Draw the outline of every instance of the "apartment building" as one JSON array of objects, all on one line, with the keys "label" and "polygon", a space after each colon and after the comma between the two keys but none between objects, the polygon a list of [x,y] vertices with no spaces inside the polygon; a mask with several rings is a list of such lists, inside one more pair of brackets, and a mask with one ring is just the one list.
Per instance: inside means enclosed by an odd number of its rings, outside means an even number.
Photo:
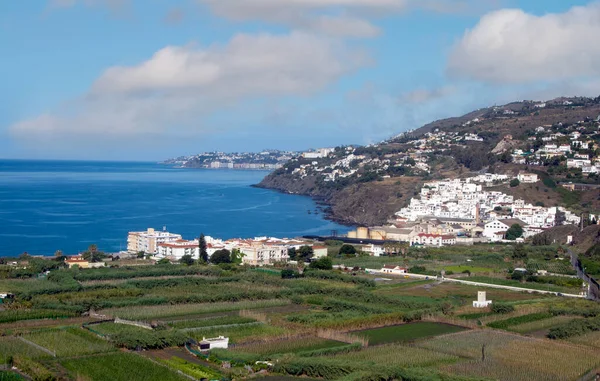
[{"label": "apartment building", "polygon": [[153,228],[149,228],[145,231],[137,232],[128,232],[127,249],[130,253],[144,252],[150,254],[157,254],[159,244],[173,242],[182,239],[182,236],[178,234],[170,233],[164,230],[162,231],[157,231]]},{"label": "apartment building", "polygon": [[183,240],[178,240],[174,241],[168,242],[158,244],[157,249],[157,257],[164,258],[168,257],[170,259],[179,260],[185,255],[190,255],[195,259],[199,258],[199,244],[198,240],[191,241]]}]

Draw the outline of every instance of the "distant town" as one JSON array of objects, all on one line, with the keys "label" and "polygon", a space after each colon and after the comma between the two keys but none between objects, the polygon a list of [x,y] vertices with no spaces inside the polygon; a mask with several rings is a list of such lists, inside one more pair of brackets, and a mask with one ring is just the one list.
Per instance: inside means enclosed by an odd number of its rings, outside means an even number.
[{"label": "distant town", "polygon": [[184,168],[230,169],[265,170],[272,170],[280,168],[285,163],[299,154],[297,152],[273,150],[266,150],[258,153],[251,153],[247,152],[243,153],[207,152],[189,156],[183,156],[166,160],[162,164],[175,165]]}]

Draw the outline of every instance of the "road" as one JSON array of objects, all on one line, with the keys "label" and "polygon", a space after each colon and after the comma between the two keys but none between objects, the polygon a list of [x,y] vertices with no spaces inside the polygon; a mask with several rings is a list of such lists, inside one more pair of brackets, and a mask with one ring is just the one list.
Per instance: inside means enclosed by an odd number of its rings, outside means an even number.
[{"label": "road", "polygon": [[499,289],[503,289],[520,292],[524,292],[555,295],[557,296],[560,295],[565,297],[580,298],[585,298],[581,295],[561,293],[553,291],[538,290],[534,289],[501,285],[485,283],[462,280],[463,279],[445,278],[439,279],[433,276],[429,276],[420,274],[415,274],[409,273],[404,275],[411,277],[409,278],[440,280],[444,282],[451,282],[481,287],[495,288]]}]

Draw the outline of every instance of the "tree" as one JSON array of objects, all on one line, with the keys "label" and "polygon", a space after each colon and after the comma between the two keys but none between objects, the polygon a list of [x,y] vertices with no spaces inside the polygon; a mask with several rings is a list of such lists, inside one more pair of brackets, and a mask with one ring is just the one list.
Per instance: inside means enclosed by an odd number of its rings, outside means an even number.
[{"label": "tree", "polygon": [[183,256],[182,257],[179,261],[182,264],[189,266],[193,265],[195,262],[194,258],[191,255],[187,254]]},{"label": "tree", "polygon": [[199,238],[199,260],[207,264],[209,260],[208,256],[207,247],[205,236],[202,232]]},{"label": "tree", "polygon": [[520,224],[515,223],[507,230],[506,235],[506,239],[509,240],[514,240],[522,236],[523,234],[523,229]]},{"label": "tree", "polygon": [[225,249],[220,249],[222,250],[218,250],[213,253],[210,259],[212,263],[216,264],[227,263],[231,263],[231,254],[229,250]]},{"label": "tree", "polygon": [[157,265],[162,265],[171,264],[170,260],[166,258],[163,258],[158,261],[157,260]]},{"label": "tree", "polygon": [[512,258],[515,259],[526,259],[527,257],[527,252],[524,245],[522,244],[518,244],[513,247],[513,251]]},{"label": "tree", "polygon": [[143,259],[145,255],[145,252],[143,251],[139,251],[137,254],[137,258],[139,259]]},{"label": "tree", "polygon": [[231,253],[231,263],[236,264],[242,264],[244,255],[239,249],[235,248],[234,248]]},{"label": "tree", "polygon": [[344,244],[340,249],[339,254],[342,255],[354,255],[356,254],[356,250],[354,246],[348,244]]},{"label": "tree", "polygon": [[297,252],[296,257],[298,261],[300,261],[309,262],[312,257],[313,257],[314,253],[313,248],[309,246],[305,245],[304,244]]},{"label": "tree", "polygon": [[297,257],[297,252],[295,247],[292,247],[288,249],[288,255],[290,260],[294,260],[295,261]]},{"label": "tree", "polygon": [[332,262],[331,258],[327,257],[323,257],[311,262],[309,266],[311,269],[330,270],[334,267],[332,267]]},{"label": "tree", "polygon": [[107,257],[104,252],[98,251],[98,248],[96,244],[91,244],[88,248],[88,250],[83,253],[82,256],[85,260],[87,260],[91,262],[99,262],[103,259]]},{"label": "tree", "polygon": [[512,179],[509,184],[511,188],[512,187],[516,187],[520,185],[520,181],[519,180],[515,178],[516,179]]},{"label": "tree", "polygon": [[532,238],[532,245],[537,246],[551,245],[553,240],[550,234],[544,232],[536,235]]},{"label": "tree", "polygon": [[298,271],[291,269],[283,269],[281,272],[281,278],[284,279],[289,279],[301,277]]}]

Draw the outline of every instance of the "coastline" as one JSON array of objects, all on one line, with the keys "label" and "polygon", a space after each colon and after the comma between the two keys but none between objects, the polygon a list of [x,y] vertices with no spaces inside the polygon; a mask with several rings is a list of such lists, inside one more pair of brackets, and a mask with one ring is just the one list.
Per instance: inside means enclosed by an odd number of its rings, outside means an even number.
[{"label": "coastline", "polygon": [[315,195],[299,193],[292,192],[284,189],[276,188],[272,188],[259,183],[250,185],[250,187],[254,188],[270,190],[282,194],[300,196],[309,198],[316,204],[318,209],[322,212],[324,219],[346,227],[358,227],[362,225],[350,221],[340,217],[336,216],[333,210],[333,205],[327,201],[325,197]]}]

